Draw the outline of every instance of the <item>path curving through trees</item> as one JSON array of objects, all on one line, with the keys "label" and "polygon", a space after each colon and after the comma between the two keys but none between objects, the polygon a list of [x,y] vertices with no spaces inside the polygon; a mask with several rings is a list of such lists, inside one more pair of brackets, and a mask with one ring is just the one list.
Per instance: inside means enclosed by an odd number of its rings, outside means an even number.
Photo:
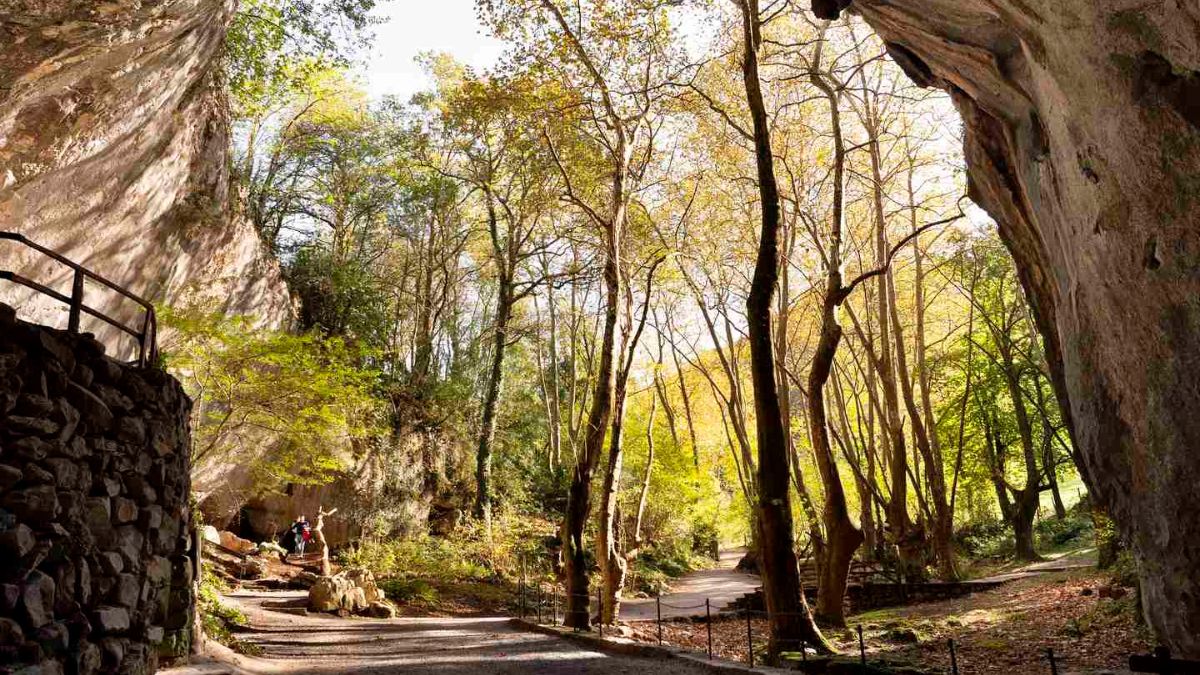
[{"label": "path curving through trees", "polygon": [[[688,573],[673,583],[669,591],[660,597],[662,618],[705,617],[705,600],[709,601],[712,613],[716,613],[730,603],[748,593],[752,593],[762,585],[761,579],[756,575],[741,572],[735,569],[738,562],[747,552],[744,548],[721,550],[719,563],[713,568]],[[622,602],[620,620],[625,621],[654,621],[657,615],[655,598],[628,599]]]},{"label": "path curving through trees", "polygon": [[520,630],[505,617],[461,618],[420,617],[385,620],[338,617],[304,612],[305,591],[260,591],[241,591],[227,596],[225,601],[246,613],[250,627],[238,637],[263,649],[260,656],[231,658],[228,671],[210,666],[194,669],[181,669],[172,675],[228,672],[261,675],[319,675],[341,673],[376,675],[399,673],[420,675],[424,673],[486,675],[533,673],[554,675],[572,673],[642,673],[652,671],[659,675],[681,675],[702,671],[683,661],[610,655],[585,648],[559,638]]}]

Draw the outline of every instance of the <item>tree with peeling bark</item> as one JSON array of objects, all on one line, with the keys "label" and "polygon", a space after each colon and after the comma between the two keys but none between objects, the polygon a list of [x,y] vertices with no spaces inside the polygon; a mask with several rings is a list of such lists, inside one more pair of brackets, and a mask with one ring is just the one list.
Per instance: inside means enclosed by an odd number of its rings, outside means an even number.
[{"label": "tree with peeling bark", "polygon": [[534,263],[555,248],[555,242],[570,232],[560,223],[553,223],[558,184],[533,123],[534,110],[529,104],[538,97],[530,81],[519,78],[476,77],[446,63],[439,70],[437,95],[432,98],[441,138],[431,150],[446,157],[446,163],[431,162],[432,169],[463,184],[480,201],[496,289],[489,369],[485,380],[476,449],[476,494],[472,514],[484,522],[487,533],[491,531],[493,491],[491,481],[497,419],[504,386],[506,352],[521,334],[514,329],[518,305],[545,285],[562,279],[569,271],[556,273]]},{"label": "tree with peeling bark", "polygon": [[742,70],[747,104],[752,124],[761,212],[761,226],[757,260],[746,306],[752,380],[754,390],[758,455],[756,524],[764,591],[771,628],[770,654],[812,645],[823,651],[831,650],[814,622],[803,592],[794,545],[793,518],[790,502],[790,481],[788,439],[784,426],[777,386],[772,325],[772,307],[779,277],[780,200],[772,150],[769,119],[763,94],[759,65],[763,43],[763,18],[757,0],[739,0],[742,28]]},{"label": "tree with peeling bark", "polygon": [[[631,199],[655,151],[654,134],[655,120],[670,93],[666,84],[674,79],[676,62],[670,25],[663,13],[669,2],[627,1],[615,3],[586,2],[565,3],[560,0],[489,0],[479,3],[488,22],[502,36],[519,34],[523,40],[513,58],[530,64],[545,77],[567,83],[571,100],[562,102],[561,112],[571,114],[571,123],[555,134],[546,129],[542,135],[564,182],[563,199],[587,216],[598,234],[604,293],[604,315],[596,373],[584,441],[572,472],[562,530],[566,599],[565,626],[588,628],[590,595],[583,533],[591,506],[591,482],[612,423],[621,348],[618,334],[629,317],[622,314],[625,243]],[[580,164],[581,155],[598,162],[598,171]]]}]

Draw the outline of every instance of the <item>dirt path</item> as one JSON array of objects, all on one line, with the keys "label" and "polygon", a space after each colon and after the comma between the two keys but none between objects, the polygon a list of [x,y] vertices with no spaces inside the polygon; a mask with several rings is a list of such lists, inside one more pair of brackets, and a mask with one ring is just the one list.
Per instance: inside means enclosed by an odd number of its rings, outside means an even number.
[{"label": "dirt path", "polygon": [[554,637],[526,632],[509,624],[507,618],[406,618],[390,620],[350,619],[303,613],[305,593],[290,591],[243,591],[228,597],[227,601],[245,611],[252,629],[238,636],[261,647],[263,653],[257,658],[238,658],[236,665],[247,672],[265,675],[319,675],[337,673],[380,675],[387,673],[426,673],[483,675],[513,673],[642,673],[652,671],[659,675],[679,675],[701,671],[685,662],[606,655]]},{"label": "dirt path", "polygon": [[1094,569],[1097,564],[1097,550],[1093,547],[1069,551],[1050,556],[1044,561],[1025,565],[1011,570],[999,573],[976,580],[980,582],[1013,581],[1048,573],[1084,569]]},{"label": "dirt path", "polygon": [[[745,553],[744,548],[721,550],[719,564],[714,568],[693,572],[685,575],[672,584],[670,592],[661,597],[663,618],[678,618],[705,615],[705,599],[709,600],[713,614],[744,594],[752,592],[762,584],[759,576],[738,572],[734,568]],[[646,621],[656,619],[656,607],[654,598],[622,601],[620,617],[624,621]]]}]

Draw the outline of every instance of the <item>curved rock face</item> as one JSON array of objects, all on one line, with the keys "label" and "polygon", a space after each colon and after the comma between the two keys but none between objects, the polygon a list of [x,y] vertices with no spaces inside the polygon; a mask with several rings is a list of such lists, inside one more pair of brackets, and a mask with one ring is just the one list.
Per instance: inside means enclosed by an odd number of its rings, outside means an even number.
[{"label": "curved rock face", "polygon": [[1086,480],[1112,512],[1140,562],[1145,614],[1161,639],[1179,653],[1200,657],[1200,363],[1200,5],[1193,0],[853,0],[814,0],[814,10],[827,17],[848,5],[881,34],[894,57],[918,83],[949,89],[964,118],[971,196],[992,214],[1015,258],[1042,330],[1059,394],[1070,414]]},{"label": "curved rock face", "polygon": [[[248,224],[231,216],[228,179],[228,117],[220,81],[219,52],[235,2],[229,0],[0,0],[0,205],[0,229],[16,230],[150,300],[175,303],[196,299],[214,301],[217,309],[259,316],[265,323],[279,325],[290,317],[290,301],[278,269]],[[0,242],[2,266],[69,293],[70,277],[63,266],[27,255],[11,243]],[[55,325],[66,313],[57,303],[34,303],[4,287],[0,292],[29,319]],[[135,305],[89,287],[87,303],[124,319],[136,316]]]}]

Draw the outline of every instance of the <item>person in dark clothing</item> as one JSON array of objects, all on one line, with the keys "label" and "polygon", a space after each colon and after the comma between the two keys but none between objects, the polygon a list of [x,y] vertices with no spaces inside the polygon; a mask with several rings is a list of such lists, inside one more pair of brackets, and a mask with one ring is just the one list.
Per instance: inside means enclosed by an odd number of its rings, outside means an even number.
[{"label": "person in dark clothing", "polygon": [[285,549],[286,553],[281,556],[281,560],[286,561],[288,556],[293,554],[302,556],[304,553],[305,545],[312,535],[310,527],[304,515],[300,515],[284,534],[280,542],[281,546]]}]

